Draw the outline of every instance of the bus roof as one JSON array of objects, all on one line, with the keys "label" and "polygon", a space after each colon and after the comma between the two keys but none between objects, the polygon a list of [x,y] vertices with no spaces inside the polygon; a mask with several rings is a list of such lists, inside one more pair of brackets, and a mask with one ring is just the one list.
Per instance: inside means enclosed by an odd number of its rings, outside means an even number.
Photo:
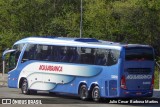
[{"label": "bus roof", "polygon": [[133,44],[123,44],[115,42],[106,41],[102,40],[98,40],[93,38],[74,38],[62,37],[48,36],[50,37],[46,36],[44,37],[38,36],[40,37],[30,37],[22,39],[16,42],[14,45],[17,44],[25,43],[38,44],[54,45],[58,45],[73,46],[77,46],[90,47],[99,48],[103,48],[107,47],[110,48],[114,49],[112,48],[121,49],[123,47],[151,47],[147,45]]}]

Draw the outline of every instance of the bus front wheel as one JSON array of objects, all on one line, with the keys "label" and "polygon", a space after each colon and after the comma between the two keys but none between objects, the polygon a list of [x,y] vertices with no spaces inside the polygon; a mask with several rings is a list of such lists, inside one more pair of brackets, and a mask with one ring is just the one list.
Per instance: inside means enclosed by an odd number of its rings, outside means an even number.
[{"label": "bus front wheel", "polygon": [[92,91],[92,99],[96,102],[100,101],[100,91],[98,86],[95,86]]},{"label": "bus front wheel", "polygon": [[24,79],[22,83],[21,90],[23,94],[29,94],[30,92],[28,88],[28,84],[27,79]]},{"label": "bus front wheel", "polygon": [[79,93],[79,97],[80,95],[81,100],[87,100],[88,98],[88,90],[86,85],[82,85],[80,88]]}]

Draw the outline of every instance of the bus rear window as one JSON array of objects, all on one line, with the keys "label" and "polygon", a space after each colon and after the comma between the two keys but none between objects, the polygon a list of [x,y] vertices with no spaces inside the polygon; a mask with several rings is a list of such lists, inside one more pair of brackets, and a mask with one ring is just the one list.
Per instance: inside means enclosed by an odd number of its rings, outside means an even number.
[{"label": "bus rear window", "polygon": [[142,47],[144,48],[140,47],[136,48],[138,47],[134,48],[126,48],[125,54],[126,52],[125,58],[127,61],[134,60],[152,60],[153,62],[154,58],[153,53],[153,49],[151,48],[146,48]]}]

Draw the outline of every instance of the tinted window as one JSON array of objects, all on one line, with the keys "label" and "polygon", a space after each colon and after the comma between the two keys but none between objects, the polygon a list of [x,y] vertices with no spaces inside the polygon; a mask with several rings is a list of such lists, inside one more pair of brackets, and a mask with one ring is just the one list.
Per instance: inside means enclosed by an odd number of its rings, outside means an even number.
[{"label": "tinted window", "polygon": [[34,59],[39,60],[51,60],[51,58],[50,58],[52,53],[51,49],[52,51],[52,46],[44,45],[37,45],[37,48],[35,52],[35,56]]},{"label": "tinted window", "polygon": [[116,64],[118,62],[119,54],[120,56],[120,51],[118,50],[109,50],[108,57],[108,62],[107,60],[108,63],[107,64],[108,66]]},{"label": "tinted window", "polygon": [[77,52],[77,48],[76,47],[72,47],[62,46],[63,47],[59,47],[58,53],[60,54],[56,55],[60,58],[56,61],[63,62],[76,63],[80,62],[79,61],[79,54]]},{"label": "tinted window", "polygon": [[118,62],[119,54],[120,56],[120,51],[118,50],[104,49],[97,49],[96,58],[95,64],[98,65],[103,65],[110,66],[116,64]]},{"label": "tinted window", "polygon": [[153,51],[153,49],[151,48],[126,48],[126,52],[125,59],[128,60],[154,60]]},{"label": "tinted window", "polygon": [[95,62],[95,49],[91,48],[79,48],[80,62],[80,63],[85,64],[94,64]]},{"label": "tinted window", "polygon": [[10,53],[9,61],[9,65],[8,69],[11,70],[15,68],[17,64],[18,60],[18,58],[16,52],[11,52],[13,53]]},{"label": "tinted window", "polygon": [[96,53],[95,65],[107,65],[108,55],[109,51],[106,49],[98,49],[97,48]]},{"label": "tinted window", "polygon": [[22,60],[22,62],[24,62],[28,60],[30,60],[37,59],[35,57],[37,53],[36,54],[37,50],[37,45],[31,44],[27,45],[27,46],[24,53]]},{"label": "tinted window", "polygon": [[18,45],[14,45],[13,48],[13,49],[17,50],[15,52],[11,52],[9,58],[9,64],[8,69],[11,70],[15,68],[17,64],[20,54],[23,48],[24,44],[16,44]]},{"label": "tinted window", "polygon": [[27,60],[35,60],[48,61],[63,62],[72,62],[76,61],[73,57],[73,56],[75,57],[76,56],[76,52],[73,51],[76,50],[75,48],[71,47],[57,46],[45,45],[41,45],[29,44],[26,48],[26,49],[23,56],[22,61],[23,62]]},{"label": "tinted window", "polygon": [[75,63],[86,64],[97,65],[110,66],[116,64],[118,60],[119,56],[119,51],[117,50],[99,49],[94,48],[80,47],[61,46],[59,46],[43,45],[39,45],[31,44],[27,46],[22,59],[22,62],[24,62],[28,60],[32,60],[49,61],[60,62]]}]

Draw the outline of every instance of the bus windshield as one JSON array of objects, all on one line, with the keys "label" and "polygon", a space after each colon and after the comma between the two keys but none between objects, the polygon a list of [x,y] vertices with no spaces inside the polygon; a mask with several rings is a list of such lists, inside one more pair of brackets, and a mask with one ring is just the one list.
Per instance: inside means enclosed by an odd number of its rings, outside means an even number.
[{"label": "bus windshield", "polygon": [[139,48],[135,47],[133,48],[126,48],[125,53],[126,53],[125,58],[126,61],[135,60],[149,60],[153,61],[154,60],[153,53],[153,49],[151,48],[137,47]]}]

